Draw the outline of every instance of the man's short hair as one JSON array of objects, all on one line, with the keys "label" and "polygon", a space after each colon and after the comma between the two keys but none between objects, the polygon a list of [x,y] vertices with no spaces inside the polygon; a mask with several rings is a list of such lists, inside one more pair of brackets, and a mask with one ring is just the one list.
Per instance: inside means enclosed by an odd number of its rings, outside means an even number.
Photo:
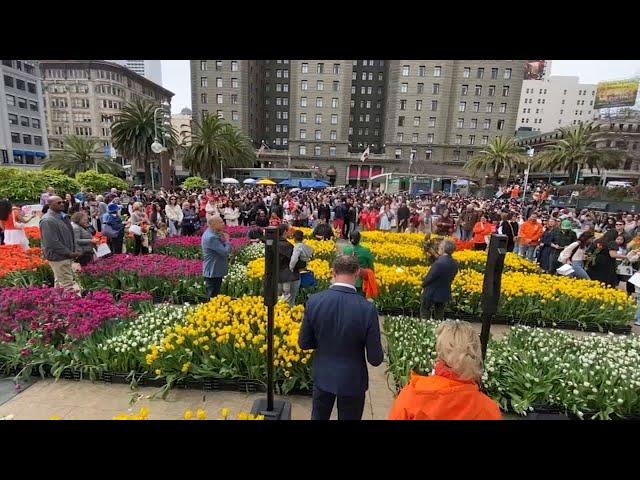
[{"label": "man's short hair", "polygon": [[449,240],[443,240],[440,245],[442,249],[443,252],[450,255],[455,251],[456,247],[455,243],[453,241]]},{"label": "man's short hair", "polygon": [[278,229],[280,237],[282,237],[284,233],[286,233],[289,229],[289,225],[285,223],[280,223],[282,224],[278,225]]},{"label": "man's short hair", "polygon": [[297,242],[302,242],[303,240],[304,235],[302,231],[300,230],[295,230],[293,236],[294,240]]},{"label": "man's short hair", "polygon": [[353,256],[341,255],[337,256],[332,265],[333,270],[336,275],[346,274],[351,275],[356,275],[360,267],[357,258]]}]

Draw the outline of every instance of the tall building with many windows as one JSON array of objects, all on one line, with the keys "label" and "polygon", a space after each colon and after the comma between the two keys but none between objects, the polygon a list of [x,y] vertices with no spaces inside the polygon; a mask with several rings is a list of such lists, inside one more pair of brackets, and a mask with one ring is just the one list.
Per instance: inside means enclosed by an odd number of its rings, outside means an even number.
[{"label": "tall building with many windows", "polygon": [[539,132],[549,132],[562,127],[568,127],[599,118],[598,111],[593,108],[594,104],[597,85],[579,83],[579,78],[575,76],[551,76],[542,80],[524,80],[517,119],[517,127]]},{"label": "tall building with many windows", "polygon": [[[46,124],[51,149],[63,149],[65,136],[72,134],[96,139],[104,149],[105,155],[113,156],[111,128],[116,116],[127,102],[138,98],[148,100],[160,105],[163,101],[170,104],[173,93],[121,65],[101,60],[47,60],[40,62],[40,67],[46,112]],[[144,165],[136,165],[136,172],[144,172]]]},{"label": "tall building with many windows", "polygon": [[[496,135],[513,136],[516,128],[516,116],[525,69],[523,60],[301,60],[193,60],[191,64],[193,109],[195,116],[209,110],[230,121],[250,136],[257,148],[263,139],[270,148],[264,156],[271,162],[318,169],[320,173],[336,171],[336,183],[353,183],[383,172],[403,172],[445,174],[462,174],[462,165]],[[361,154],[369,146],[370,155],[366,162],[360,163]]]},{"label": "tall building with many windows", "polygon": [[32,60],[2,60],[0,71],[2,75],[2,82],[0,86],[0,165],[9,166],[38,166],[48,154],[48,144],[45,127],[42,88],[39,75],[37,62]]},{"label": "tall building with many windows", "polygon": [[138,74],[152,81],[158,85],[162,86],[162,77],[161,60],[114,60],[113,62],[124,66]]}]

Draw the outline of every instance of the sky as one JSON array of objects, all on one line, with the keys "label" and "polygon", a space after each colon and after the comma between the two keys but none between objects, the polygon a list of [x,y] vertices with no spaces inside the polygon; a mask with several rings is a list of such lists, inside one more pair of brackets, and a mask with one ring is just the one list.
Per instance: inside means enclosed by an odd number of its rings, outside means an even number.
[{"label": "sky", "polygon": [[[552,60],[551,69],[551,75],[576,76],[580,78],[581,83],[595,84],[599,81],[621,79],[631,77],[640,77],[640,60]],[[172,113],[179,113],[184,107],[191,108],[191,93],[189,60],[162,60],[162,68],[163,86],[175,94],[172,100]]]}]

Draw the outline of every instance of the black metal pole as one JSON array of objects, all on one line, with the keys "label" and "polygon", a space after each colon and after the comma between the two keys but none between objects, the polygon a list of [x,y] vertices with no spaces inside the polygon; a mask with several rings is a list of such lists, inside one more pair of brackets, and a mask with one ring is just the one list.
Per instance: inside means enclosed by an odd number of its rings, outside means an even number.
[{"label": "black metal pole", "polygon": [[267,227],[265,230],[265,267],[264,290],[264,302],[267,307],[267,411],[274,412],[274,370],[273,366],[274,356],[273,348],[274,326],[274,308],[277,302],[278,258],[278,250],[279,232],[277,227]]},{"label": "black metal pole", "polygon": [[273,359],[273,350],[274,306],[268,304],[267,309],[267,383],[267,411],[274,411],[274,387],[273,376],[274,372]]},{"label": "black metal pole", "polygon": [[482,328],[480,338],[481,342],[482,358],[485,359],[490,332],[492,317],[496,314],[500,295],[501,283],[501,279],[507,247],[507,235],[492,234],[489,241],[487,259],[483,281],[483,286],[481,303],[482,313]]}]

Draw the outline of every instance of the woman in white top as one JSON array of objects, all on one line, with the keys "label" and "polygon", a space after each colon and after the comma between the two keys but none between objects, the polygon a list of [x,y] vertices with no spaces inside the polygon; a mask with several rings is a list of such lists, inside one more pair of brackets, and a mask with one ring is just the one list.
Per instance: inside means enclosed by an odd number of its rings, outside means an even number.
[{"label": "woman in white top", "polygon": [[238,226],[238,220],[240,216],[240,212],[239,208],[236,204],[232,204],[229,202],[227,202],[223,212],[226,225],[229,226]]},{"label": "woman in white top", "polygon": [[593,240],[593,234],[589,231],[581,234],[577,241],[572,243],[563,249],[558,258],[558,261],[562,264],[570,264],[575,271],[570,275],[575,278],[586,279],[591,279],[584,268],[585,254],[586,250]]},{"label": "woman in white top", "polygon": [[178,203],[176,196],[171,196],[168,202],[165,207],[165,213],[167,218],[169,230],[169,236],[174,236],[179,235],[180,231],[181,225],[180,225],[183,219],[183,213],[182,209]]},{"label": "woman in white top", "polygon": [[207,220],[215,216],[219,216],[220,212],[217,206],[213,197],[211,197],[206,204],[205,208],[206,216]]}]

